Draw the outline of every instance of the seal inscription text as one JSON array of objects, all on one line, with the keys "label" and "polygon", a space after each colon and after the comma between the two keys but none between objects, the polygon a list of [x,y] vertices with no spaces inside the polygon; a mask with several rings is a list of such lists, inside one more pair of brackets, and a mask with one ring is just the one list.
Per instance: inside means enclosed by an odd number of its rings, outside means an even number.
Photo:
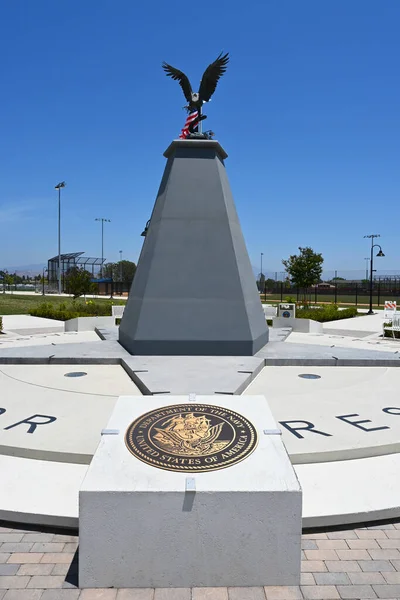
[{"label": "seal inscription text", "polygon": [[128,449],[135,457],[152,466],[171,471],[182,472],[206,472],[229,467],[241,461],[253,452],[257,444],[257,434],[253,425],[241,415],[223,407],[192,403],[164,407],[146,413],[131,423],[126,432],[125,441]]}]

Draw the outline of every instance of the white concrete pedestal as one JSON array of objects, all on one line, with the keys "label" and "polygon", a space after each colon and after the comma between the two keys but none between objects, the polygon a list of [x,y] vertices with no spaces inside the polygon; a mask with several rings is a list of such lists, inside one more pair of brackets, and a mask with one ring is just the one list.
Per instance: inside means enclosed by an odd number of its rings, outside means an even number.
[{"label": "white concrete pedestal", "polygon": [[[256,428],[259,440],[253,453],[236,465],[208,473],[180,473],[165,471],[141,462],[127,450],[124,439],[126,430],[131,422],[144,413],[161,407],[188,403],[188,396],[120,397],[106,428],[120,433],[103,435],[80,491],[80,514],[79,587],[170,587],[298,585],[300,580],[301,489],[282,442],[281,436],[269,433],[277,428],[264,396],[196,396],[195,402],[228,408],[246,417]],[[195,478],[195,491],[185,491],[187,477]]]}]

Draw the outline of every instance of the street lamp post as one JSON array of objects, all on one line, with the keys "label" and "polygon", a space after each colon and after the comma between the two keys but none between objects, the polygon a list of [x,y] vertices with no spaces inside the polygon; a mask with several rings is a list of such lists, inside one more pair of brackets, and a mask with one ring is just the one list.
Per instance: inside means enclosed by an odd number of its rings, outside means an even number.
[{"label": "street lamp post", "polygon": [[61,295],[61,188],[64,188],[67,184],[63,181],[56,185],[54,189],[58,189],[58,294]]},{"label": "street lamp post", "polygon": [[262,290],[263,272],[263,252],[261,252],[261,262],[260,279],[260,292],[261,294],[263,290]]},{"label": "street lamp post", "polygon": [[366,278],[364,279],[368,280],[368,276],[369,266],[368,262],[369,264],[370,259],[371,258],[367,257],[364,259],[366,262]]},{"label": "street lamp post", "polygon": [[373,251],[374,247],[379,247],[379,251],[376,256],[379,257],[384,257],[385,255],[382,250],[381,245],[373,243],[374,239],[380,237],[380,234],[370,234],[363,237],[371,239],[371,244],[370,267],[370,297],[369,310],[367,314],[374,314],[372,308],[372,302],[373,280],[373,271],[374,273],[373,264]]},{"label": "street lamp post", "polygon": [[111,222],[111,220],[104,218],[96,218],[95,221],[101,221],[102,227],[101,226],[102,236],[102,249],[101,260],[102,258],[101,267],[101,277],[103,277],[103,271],[104,251],[104,222]]},{"label": "street lamp post", "polygon": [[120,255],[120,280],[122,283],[122,250],[119,251]]}]

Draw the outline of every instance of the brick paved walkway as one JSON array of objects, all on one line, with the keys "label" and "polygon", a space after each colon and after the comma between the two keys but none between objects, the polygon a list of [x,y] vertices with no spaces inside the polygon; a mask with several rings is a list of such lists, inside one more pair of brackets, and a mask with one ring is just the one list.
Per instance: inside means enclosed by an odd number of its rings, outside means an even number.
[{"label": "brick paved walkway", "polygon": [[20,528],[0,521],[0,600],[254,600],[292,600],[369,599],[376,598],[400,600],[400,522],[347,530],[339,530],[304,534],[302,540],[302,580],[300,586],[282,587],[165,589],[97,589],[79,590],[77,579],[77,557],[78,537],[67,532],[58,533],[44,528]]}]

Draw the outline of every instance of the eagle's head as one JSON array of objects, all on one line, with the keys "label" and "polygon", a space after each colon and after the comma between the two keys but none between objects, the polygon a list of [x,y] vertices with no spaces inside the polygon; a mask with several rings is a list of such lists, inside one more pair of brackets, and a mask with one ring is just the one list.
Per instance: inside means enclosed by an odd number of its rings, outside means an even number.
[{"label": "eagle's head", "polygon": [[192,101],[194,102],[198,102],[199,100],[199,93],[192,93]]}]

